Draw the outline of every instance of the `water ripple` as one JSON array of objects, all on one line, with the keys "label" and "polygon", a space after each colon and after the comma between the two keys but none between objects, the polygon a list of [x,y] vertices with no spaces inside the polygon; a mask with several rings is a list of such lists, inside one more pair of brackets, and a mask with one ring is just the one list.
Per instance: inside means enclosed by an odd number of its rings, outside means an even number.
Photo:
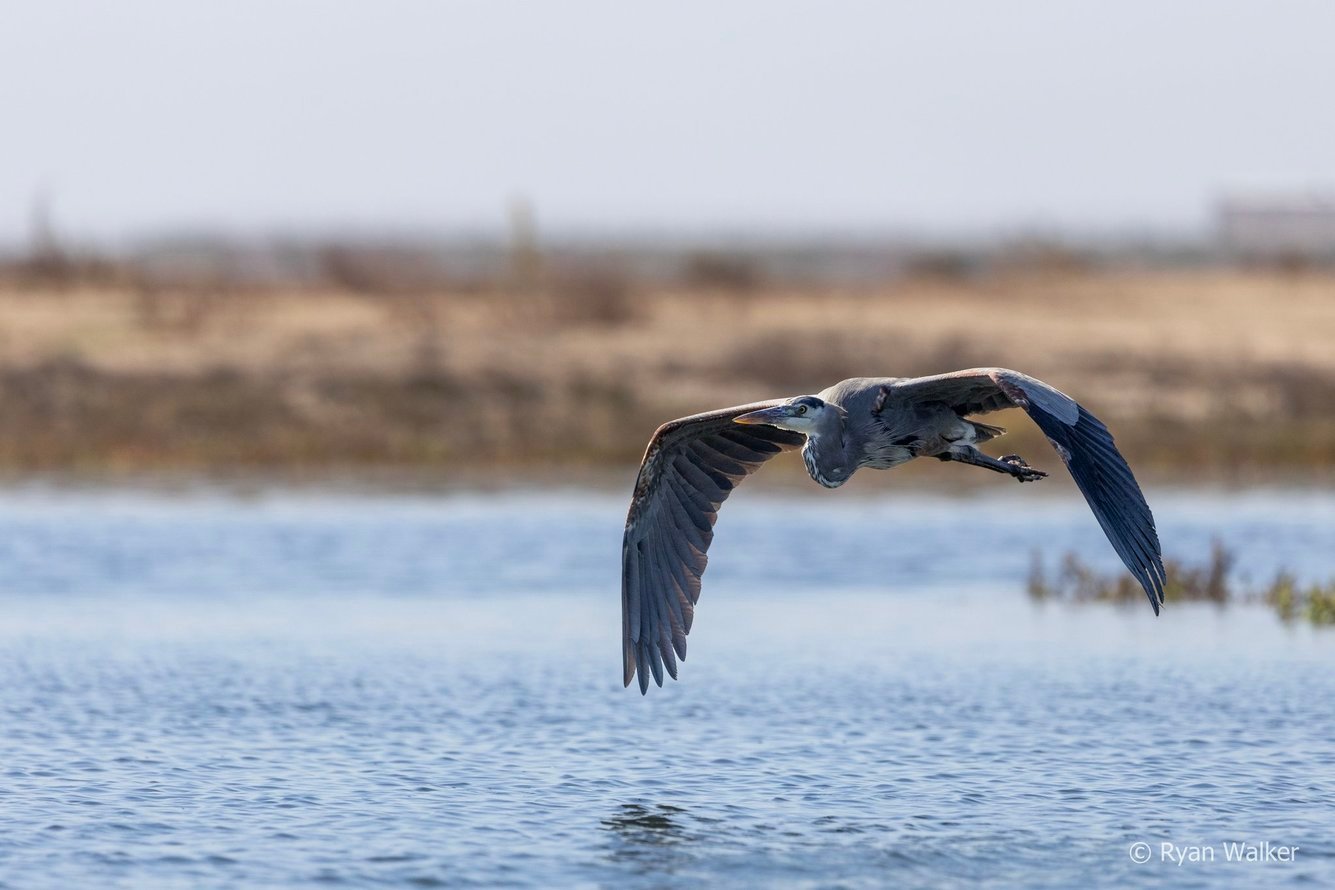
[{"label": "water ripple", "polygon": [[[160,506],[130,510],[160,536],[179,523],[192,557],[201,588],[144,555],[147,589],[98,593],[96,576],[112,558],[86,555],[54,586],[12,564],[0,627],[0,715],[6,754],[0,769],[0,879],[13,886],[656,886],[685,883],[854,887],[1156,885],[1248,886],[1335,883],[1331,813],[1335,811],[1335,638],[1252,609],[1170,608],[1157,621],[1144,609],[1032,607],[1013,581],[979,587],[986,568],[966,564],[954,588],[945,569],[923,589],[873,590],[860,579],[763,587],[722,578],[705,591],[682,680],[644,698],[619,686],[617,601],[573,588],[603,570],[551,568],[552,583],[506,584],[466,597],[449,560],[424,566],[411,596],[388,595],[369,580],[407,577],[370,568],[326,597],[272,587],[264,597],[236,593],[237,575],[254,567],[196,542],[205,528],[257,541],[279,520],[293,524],[281,551],[299,563],[266,570],[270,578],[319,580],[318,562],[347,542],[403,533],[420,545],[458,518],[384,503],[385,530],[361,513],[344,528],[326,513],[272,505],[255,518],[227,503],[192,506],[194,521]],[[1127,847],[1140,841],[1219,846],[1229,840],[1301,845],[1297,862],[1283,865],[1132,863]],[[120,546],[125,516],[106,506],[81,520],[91,548]],[[528,504],[469,509],[475,536],[521,522]],[[543,557],[568,543],[561,537],[524,556],[510,577],[540,577]],[[1285,521],[1266,527],[1255,504],[1240,527],[1249,535],[1291,535]],[[855,526],[835,510],[825,528],[811,518],[801,533],[839,537]],[[1165,527],[1196,528],[1187,509],[1166,511]],[[54,508],[22,521],[51,524],[68,515]],[[577,520],[542,534],[580,536]]]}]

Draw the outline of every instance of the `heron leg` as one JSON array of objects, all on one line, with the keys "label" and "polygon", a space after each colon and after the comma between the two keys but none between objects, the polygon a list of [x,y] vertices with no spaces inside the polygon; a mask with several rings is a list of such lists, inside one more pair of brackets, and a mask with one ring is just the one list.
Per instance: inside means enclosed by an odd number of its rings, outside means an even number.
[{"label": "heron leg", "polygon": [[937,456],[939,460],[959,462],[988,469],[993,471],[1010,475],[1021,482],[1034,481],[1045,478],[1048,474],[1030,466],[1018,455],[1008,455],[998,459],[985,454],[971,445],[957,444]]}]

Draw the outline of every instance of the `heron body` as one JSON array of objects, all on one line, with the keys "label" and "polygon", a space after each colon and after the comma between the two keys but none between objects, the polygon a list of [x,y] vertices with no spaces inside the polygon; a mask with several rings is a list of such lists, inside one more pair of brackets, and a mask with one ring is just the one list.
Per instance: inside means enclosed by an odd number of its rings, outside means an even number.
[{"label": "heron body", "polygon": [[976,446],[1006,432],[972,416],[1013,407],[1024,408],[1061,456],[1114,549],[1144,589],[1157,615],[1163,600],[1164,568],[1152,514],[1131,472],[1106,427],[1070,397],[1043,382],[1006,368],[979,368],[922,378],[850,378],[816,394],[734,407],[683,418],[660,426],[650,441],[639,472],[625,530],[622,565],[623,673],[626,686],[638,675],[640,690],[647,693],[650,675],[661,686],[664,672],[676,679],[678,658],[683,660],[719,507],[737,485],[775,455],[799,448],[811,479],[828,489],[842,486],[859,468],[889,469],[920,457],[979,466],[1026,482],[1047,476],[1015,455],[994,459]]},{"label": "heron body", "polygon": [[896,387],[907,378],[851,378],[822,391],[811,402],[823,402],[831,419],[812,427],[802,448],[804,461],[812,478],[826,487],[839,487],[859,468],[889,469],[920,456],[938,455],[956,445],[969,445],[990,439],[1005,432],[999,428],[971,422],[942,402],[926,402],[897,393]]}]

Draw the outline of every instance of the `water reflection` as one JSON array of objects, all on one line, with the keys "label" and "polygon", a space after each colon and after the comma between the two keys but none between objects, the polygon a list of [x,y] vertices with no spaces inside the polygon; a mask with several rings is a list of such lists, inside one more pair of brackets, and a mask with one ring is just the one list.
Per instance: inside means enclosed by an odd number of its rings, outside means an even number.
[{"label": "water reflection", "polygon": [[[391,598],[573,593],[603,597],[619,588],[619,550],[625,511],[624,493],[431,498],[273,494],[245,501],[218,493],[176,498],[132,492],[30,492],[7,489],[0,498],[0,594],[27,598],[57,595],[184,597],[203,603],[239,597],[367,595]],[[729,503],[718,530],[727,543],[710,556],[709,597],[762,588],[776,560],[797,560],[829,587],[895,593],[975,585],[1023,587],[1035,545],[1048,554],[1076,551],[1097,570],[1122,568],[1079,495],[1016,499],[1007,492],[958,500],[905,493],[893,498],[827,502],[819,498],[789,501],[757,492]],[[1285,569],[1304,583],[1326,581],[1331,571],[1328,542],[1335,519],[1335,497],[1315,491],[1236,495],[1156,491],[1151,499],[1167,554],[1194,561],[1219,539],[1257,579]],[[967,502],[969,522],[960,524],[961,506]]]},{"label": "water reflection", "polygon": [[640,803],[624,803],[619,805],[612,815],[602,820],[600,825],[610,835],[611,849],[607,858],[612,862],[624,864],[632,863],[645,873],[662,873],[675,871],[688,857],[687,846],[699,837],[686,827],[687,810],[667,804],[647,805]]}]

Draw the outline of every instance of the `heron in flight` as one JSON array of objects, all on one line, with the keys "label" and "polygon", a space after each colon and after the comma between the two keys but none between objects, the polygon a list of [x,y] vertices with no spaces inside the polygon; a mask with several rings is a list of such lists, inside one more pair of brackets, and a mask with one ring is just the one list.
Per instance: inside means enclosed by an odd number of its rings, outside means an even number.
[{"label": "heron in flight", "polygon": [[1041,381],[1010,369],[979,368],[920,378],[851,378],[814,395],[754,403],[685,417],[662,425],[649,442],[638,474],[623,539],[622,572],[623,673],[626,687],[638,675],[640,690],[646,694],[650,676],[661,687],[664,672],[676,679],[697,603],[718,510],[731,491],[772,457],[799,447],[809,475],[824,488],[840,487],[860,468],[889,469],[922,456],[985,468],[1027,482],[1047,476],[1016,455],[994,458],[977,449],[978,444],[1004,434],[1004,429],[974,420],[971,416],[1014,407],[1025,409],[1062,458],[1116,552],[1145,591],[1157,616],[1164,599],[1164,567],[1153,517],[1137,483],[1104,424],[1067,395]]}]

